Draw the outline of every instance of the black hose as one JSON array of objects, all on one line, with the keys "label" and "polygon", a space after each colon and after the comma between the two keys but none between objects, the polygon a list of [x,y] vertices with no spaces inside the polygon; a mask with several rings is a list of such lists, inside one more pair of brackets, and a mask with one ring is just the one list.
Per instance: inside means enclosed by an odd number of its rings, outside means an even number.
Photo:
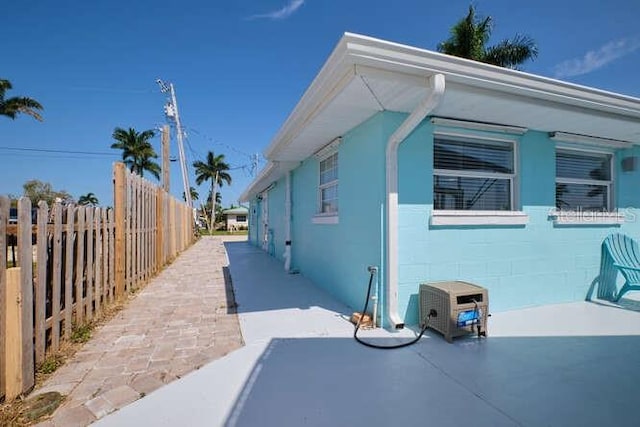
[{"label": "black hose", "polygon": [[428,323],[431,316],[430,314],[425,320],[425,323],[418,336],[410,341],[394,345],[387,346],[379,345],[364,341],[357,336],[358,331],[363,318],[367,310],[374,276],[377,270],[374,269],[370,271],[370,277],[368,287],[367,294],[362,314],[355,327],[353,338],[362,345],[372,348],[379,349],[397,349],[409,346],[414,344],[420,340],[428,327]]}]

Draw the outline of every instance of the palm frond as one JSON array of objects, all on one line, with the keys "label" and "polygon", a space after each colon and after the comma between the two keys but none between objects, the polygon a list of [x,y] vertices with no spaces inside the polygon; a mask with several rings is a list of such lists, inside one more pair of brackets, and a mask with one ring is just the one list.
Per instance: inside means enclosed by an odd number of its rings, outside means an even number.
[{"label": "palm frond", "polygon": [[480,18],[476,15],[475,8],[471,5],[466,16],[452,26],[450,36],[447,40],[438,44],[437,49],[443,53],[504,67],[515,69],[521,64],[536,57],[538,52],[535,42],[529,36],[517,35],[511,39],[504,40],[494,46],[487,48],[493,27],[493,21],[491,17]]},{"label": "palm frond", "polygon": [[517,69],[518,65],[522,64],[528,60],[537,58],[538,50],[534,40],[527,36],[521,35],[516,35],[512,40],[503,40],[498,44],[487,49],[483,62],[508,68]]}]

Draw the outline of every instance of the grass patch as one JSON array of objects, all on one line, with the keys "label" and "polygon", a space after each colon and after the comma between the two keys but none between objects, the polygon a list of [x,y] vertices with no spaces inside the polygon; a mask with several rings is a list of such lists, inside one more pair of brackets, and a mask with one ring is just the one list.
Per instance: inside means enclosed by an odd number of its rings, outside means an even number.
[{"label": "grass patch", "polygon": [[0,405],[0,426],[22,427],[31,425],[52,414],[60,405],[66,397],[57,392],[47,392],[25,400],[18,400],[10,404]]},{"label": "grass patch", "polygon": [[42,364],[38,369],[41,373],[46,374],[50,374],[56,371],[59,367],[63,365],[65,361],[65,359],[62,354],[52,354],[47,356]]},{"label": "grass patch", "polygon": [[92,331],[95,326],[91,323],[78,326],[74,326],[71,335],[70,339],[72,343],[78,344],[85,343],[89,341],[92,335]]},{"label": "grass patch", "polygon": [[210,232],[204,229],[199,231],[200,236],[217,236],[238,235],[248,235],[248,230],[233,231],[217,230]]}]

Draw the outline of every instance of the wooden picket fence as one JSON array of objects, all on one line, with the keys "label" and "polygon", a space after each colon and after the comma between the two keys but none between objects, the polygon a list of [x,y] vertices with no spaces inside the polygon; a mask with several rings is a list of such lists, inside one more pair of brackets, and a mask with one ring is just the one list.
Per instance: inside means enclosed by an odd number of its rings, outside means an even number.
[{"label": "wooden picket fence", "polygon": [[156,274],[194,241],[192,212],[185,204],[172,197],[159,187],[128,171],[122,163],[116,163],[113,170],[114,209],[56,204],[50,207],[44,202],[40,202],[34,212],[28,197],[18,200],[18,224],[9,224],[10,200],[6,197],[0,196],[0,399],[10,400],[31,390],[34,385],[36,367],[43,362],[48,354],[59,349],[63,341],[69,340],[74,328],[88,324],[102,315],[103,311]]}]

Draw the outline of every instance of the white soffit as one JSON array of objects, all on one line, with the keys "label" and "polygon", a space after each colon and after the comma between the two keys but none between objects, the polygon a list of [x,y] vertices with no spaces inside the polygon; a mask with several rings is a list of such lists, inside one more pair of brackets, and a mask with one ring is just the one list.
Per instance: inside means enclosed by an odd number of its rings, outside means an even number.
[{"label": "white soffit", "polygon": [[355,76],[345,87],[322,111],[318,112],[313,120],[309,122],[292,140],[285,150],[277,150],[273,154],[275,160],[288,161],[301,161],[312,155],[322,147],[332,140],[342,135],[369,118],[381,110],[380,105],[369,89],[359,76]]}]

